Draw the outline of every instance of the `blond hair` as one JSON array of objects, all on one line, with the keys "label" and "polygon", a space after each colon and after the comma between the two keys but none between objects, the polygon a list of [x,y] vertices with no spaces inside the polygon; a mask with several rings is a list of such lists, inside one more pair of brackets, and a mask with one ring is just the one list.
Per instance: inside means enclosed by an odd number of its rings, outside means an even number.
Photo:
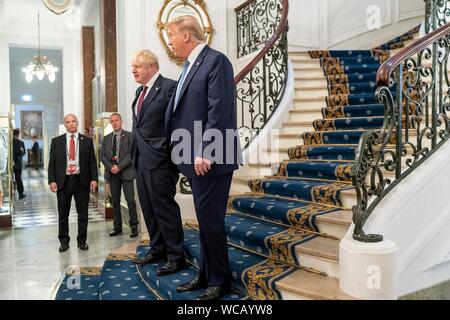
[{"label": "blond hair", "polygon": [[137,63],[147,67],[149,67],[153,64],[155,64],[159,69],[159,64],[157,56],[154,53],[147,49],[143,49],[136,52],[134,55],[133,61],[137,62]]},{"label": "blond hair", "polygon": [[202,42],[206,41],[204,31],[197,19],[193,16],[189,15],[184,15],[179,17],[178,17],[168,23],[167,28],[173,25],[177,25],[179,27],[179,31],[182,32],[189,32],[198,42]]}]

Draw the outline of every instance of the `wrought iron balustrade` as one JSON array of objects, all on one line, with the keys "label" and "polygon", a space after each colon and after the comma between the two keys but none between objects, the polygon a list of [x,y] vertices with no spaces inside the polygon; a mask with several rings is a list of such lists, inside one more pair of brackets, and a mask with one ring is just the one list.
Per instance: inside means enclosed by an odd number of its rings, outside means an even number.
[{"label": "wrought iron balustrade", "polygon": [[[449,138],[450,87],[448,61],[450,49],[450,24],[446,24],[414,42],[386,61],[378,71],[376,97],[385,106],[385,119],[381,130],[373,130],[365,132],[360,139],[355,161],[351,173],[357,196],[357,204],[352,208],[355,227],[353,235],[354,239],[365,242],[377,242],[383,239],[382,235],[366,234],[363,229],[365,222],[383,197],[392,190],[395,186],[424,162]],[[431,21],[436,26],[436,16]]]},{"label": "wrought iron balustrade", "polygon": [[425,27],[425,31],[427,34],[432,31],[438,28],[443,26],[450,21],[450,0],[424,0],[426,8]]},{"label": "wrought iron balustrade", "polygon": [[[264,48],[257,55],[235,78],[236,88],[236,101],[238,128],[242,146],[246,148],[249,144],[260,132],[276,110],[284,94],[287,77],[288,54],[287,35],[288,28],[287,19],[289,7],[288,0],[251,0],[236,8],[238,23],[238,38],[244,27],[252,29],[249,33],[259,41],[249,40],[248,45],[238,41],[238,57],[243,52],[248,52],[241,48],[260,48],[254,43],[264,44]],[[258,28],[248,26],[258,20]],[[259,29],[263,26],[264,31]]]}]

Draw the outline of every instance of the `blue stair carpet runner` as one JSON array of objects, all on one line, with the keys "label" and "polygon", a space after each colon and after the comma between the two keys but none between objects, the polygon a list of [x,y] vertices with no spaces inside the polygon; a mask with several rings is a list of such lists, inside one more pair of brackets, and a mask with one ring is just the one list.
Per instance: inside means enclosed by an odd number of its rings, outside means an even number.
[{"label": "blue stair carpet runner", "polygon": [[136,269],[136,265],[131,262],[135,255],[117,254],[110,254],[105,261],[102,268],[82,268],[74,274],[66,274],[63,279],[56,293],[55,300],[156,300],[155,296],[147,290],[145,284],[140,277]]},{"label": "blue stair carpet runner", "polygon": [[68,272],[64,277],[59,287],[55,296],[55,300],[99,300],[99,294],[98,290],[100,281],[101,273],[101,268],[81,268],[74,273]]}]

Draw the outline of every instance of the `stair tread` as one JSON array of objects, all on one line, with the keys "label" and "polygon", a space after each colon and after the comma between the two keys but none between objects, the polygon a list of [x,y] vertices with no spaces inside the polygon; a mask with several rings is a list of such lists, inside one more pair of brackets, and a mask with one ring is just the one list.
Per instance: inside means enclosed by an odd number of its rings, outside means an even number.
[{"label": "stair tread", "polygon": [[313,299],[342,300],[354,300],[355,298],[344,293],[340,288],[338,279],[327,277],[303,270],[299,270],[276,283],[277,289],[288,292],[308,298]]},{"label": "stair tread", "polygon": [[350,226],[352,222],[352,215],[351,211],[345,210],[338,210],[340,211],[336,211],[328,213],[324,215],[320,215],[316,216],[316,220],[317,222],[321,222],[340,225],[345,226]]},{"label": "stair tread", "polygon": [[296,252],[324,258],[327,259],[337,261],[339,260],[339,244],[340,240],[320,236],[305,242],[296,246]]}]

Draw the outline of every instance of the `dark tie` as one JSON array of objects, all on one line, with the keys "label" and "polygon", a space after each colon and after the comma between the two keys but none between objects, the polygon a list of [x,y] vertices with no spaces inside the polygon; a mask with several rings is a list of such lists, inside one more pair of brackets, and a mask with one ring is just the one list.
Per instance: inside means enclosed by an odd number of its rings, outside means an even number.
[{"label": "dark tie", "polygon": [[137,111],[137,117],[139,120],[141,110],[142,108],[146,93],[146,92],[148,88],[147,86],[143,86],[143,89],[138,102]]},{"label": "dark tie", "polygon": [[117,164],[117,136],[115,132],[113,135],[112,153],[112,162],[113,164]]}]

